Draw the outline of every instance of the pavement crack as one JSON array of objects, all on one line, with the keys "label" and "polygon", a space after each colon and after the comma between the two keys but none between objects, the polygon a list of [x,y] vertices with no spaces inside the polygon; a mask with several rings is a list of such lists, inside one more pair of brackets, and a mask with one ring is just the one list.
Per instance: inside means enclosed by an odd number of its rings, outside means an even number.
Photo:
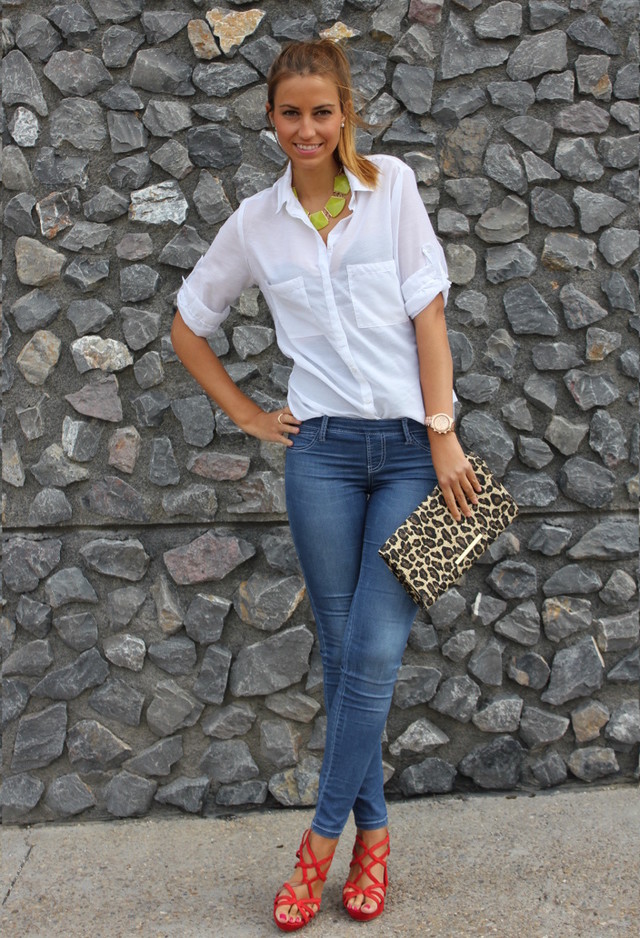
[{"label": "pavement crack", "polygon": [[33,844],[29,844],[28,849],[22,861],[19,866],[15,875],[10,883],[2,900],[2,907],[6,904],[16,883],[28,861],[33,848]]}]

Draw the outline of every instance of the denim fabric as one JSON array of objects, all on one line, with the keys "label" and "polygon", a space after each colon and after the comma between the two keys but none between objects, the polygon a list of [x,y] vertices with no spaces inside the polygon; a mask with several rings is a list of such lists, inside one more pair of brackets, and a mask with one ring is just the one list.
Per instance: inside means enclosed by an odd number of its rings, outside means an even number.
[{"label": "denim fabric", "polygon": [[286,456],[286,499],[291,531],[306,582],[317,628],[323,664],[327,735],[313,830],[326,837],[339,837],[353,808],[356,826],[372,831],[388,823],[383,788],[381,738],[390,706],[397,673],[417,609],[378,554],[378,548],[436,484],[426,428],[411,419],[385,420],[317,417],[304,421]]}]

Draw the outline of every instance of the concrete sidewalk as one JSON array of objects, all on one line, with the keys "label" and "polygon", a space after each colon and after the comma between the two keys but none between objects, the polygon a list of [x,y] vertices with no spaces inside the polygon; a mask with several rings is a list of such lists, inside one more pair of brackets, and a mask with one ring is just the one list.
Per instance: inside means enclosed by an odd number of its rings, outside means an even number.
[{"label": "concrete sidewalk", "polygon": [[[635,784],[592,789],[566,788],[555,793],[448,796],[391,804],[392,845],[389,900],[384,915],[365,926],[350,920],[340,906],[340,891],[348,866],[353,833],[350,827],[341,840],[325,891],[321,913],[303,932],[316,938],[349,938],[366,933],[366,938],[619,938],[637,938],[640,927],[640,808]],[[271,938],[281,934],[271,920],[272,897],[291,871],[299,837],[312,816],[311,810],[285,810],[248,814],[227,820],[187,817],[3,828],[2,935],[6,938]]]}]

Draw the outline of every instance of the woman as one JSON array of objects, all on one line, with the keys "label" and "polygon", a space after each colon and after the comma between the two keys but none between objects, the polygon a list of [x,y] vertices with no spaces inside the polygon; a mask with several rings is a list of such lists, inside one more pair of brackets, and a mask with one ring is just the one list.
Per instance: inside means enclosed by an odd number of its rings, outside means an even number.
[{"label": "woman", "polygon": [[[384,910],[389,842],[383,784],[381,740],[397,674],[416,608],[377,553],[382,543],[438,482],[454,518],[470,515],[480,487],[453,431],[452,366],[443,309],[449,285],[445,263],[409,167],[391,156],[359,157],[354,146],[356,123],[347,58],[334,42],[316,40],[288,45],[273,63],[268,78],[267,116],[289,161],[286,172],[271,188],[245,200],[224,225],[179,291],[172,338],[176,353],[201,386],[241,429],[257,438],[287,446],[285,480],[289,522],[316,621],[323,664],[327,738],[312,829],[304,833],[294,874],[275,897],[274,920],[286,932],[303,927],[320,908],[322,890],[339,837],[352,809],[358,833],[342,901],[353,919],[372,920]],[[206,342],[244,289],[258,284],[273,315],[279,347],[293,362],[286,407],[268,414],[236,387]]]}]

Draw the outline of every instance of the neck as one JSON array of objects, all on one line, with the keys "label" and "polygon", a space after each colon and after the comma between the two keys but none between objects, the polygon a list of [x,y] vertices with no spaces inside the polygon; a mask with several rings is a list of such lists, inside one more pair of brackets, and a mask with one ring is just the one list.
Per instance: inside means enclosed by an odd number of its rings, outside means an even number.
[{"label": "neck", "polygon": [[341,168],[333,158],[332,161],[320,167],[314,168],[301,167],[292,165],[292,184],[301,200],[326,199],[327,191],[332,190],[335,177]]}]

